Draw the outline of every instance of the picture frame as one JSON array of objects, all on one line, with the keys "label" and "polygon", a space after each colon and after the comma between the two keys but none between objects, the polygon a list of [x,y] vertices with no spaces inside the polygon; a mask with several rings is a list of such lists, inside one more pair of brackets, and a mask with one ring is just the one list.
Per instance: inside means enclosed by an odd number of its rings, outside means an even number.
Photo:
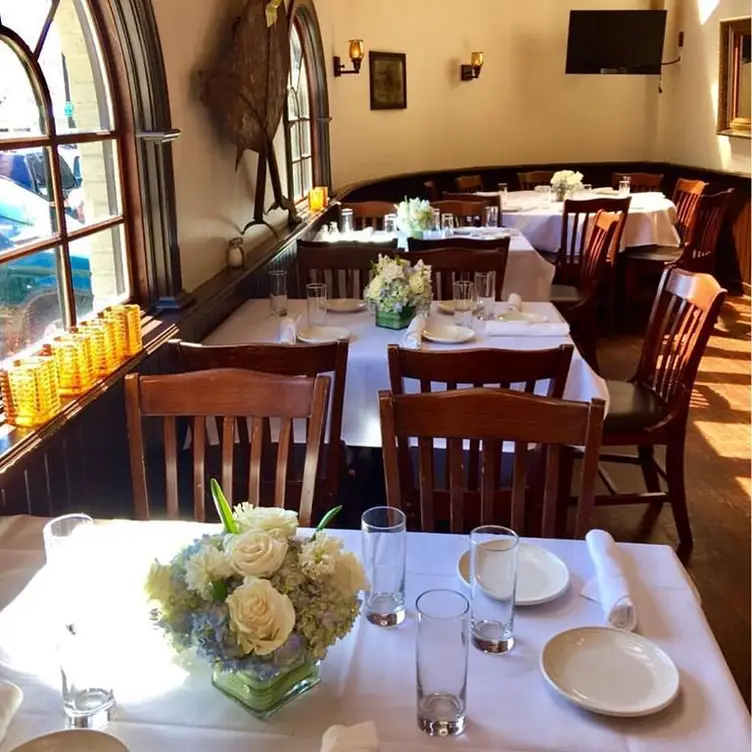
[{"label": "picture frame", "polygon": [[406,54],[400,53],[369,51],[370,110],[390,110],[407,108],[406,85]]}]

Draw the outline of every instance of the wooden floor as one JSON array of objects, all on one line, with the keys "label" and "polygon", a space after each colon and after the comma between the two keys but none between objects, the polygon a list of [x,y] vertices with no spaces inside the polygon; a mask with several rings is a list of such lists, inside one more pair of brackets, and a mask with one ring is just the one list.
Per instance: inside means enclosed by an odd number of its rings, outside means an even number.
[{"label": "wooden floor", "polygon": [[[695,544],[687,566],[699,590],[706,616],[746,701],[750,705],[750,406],[750,298],[733,298],[725,304],[721,318],[702,361],[692,400],[685,458],[687,494]],[[641,337],[607,337],[599,348],[601,370],[605,378],[625,378],[632,375],[640,352]],[[623,541],[635,536],[642,513],[640,508],[622,508],[597,511],[595,524],[605,526]],[[676,544],[676,536],[670,509],[665,506],[648,541]],[[609,465],[608,469],[622,484],[640,488],[639,470],[628,469],[629,477],[624,477],[624,467]]]}]

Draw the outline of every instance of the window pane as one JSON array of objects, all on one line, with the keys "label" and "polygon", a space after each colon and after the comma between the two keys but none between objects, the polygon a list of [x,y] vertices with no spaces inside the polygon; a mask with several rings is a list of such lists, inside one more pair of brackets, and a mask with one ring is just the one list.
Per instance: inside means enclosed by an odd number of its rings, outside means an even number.
[{"label": "window pane", "polygon": [[11,29],[20,36],[33,52],[35,48],[51,5],[50,0],[0,0],[0,16],[5,26]]},{"label": "window pane", "polygon": [[111,304],[128,296],[129,290],[124,237],[124,227],[121,225],[69,243],[77,319],[89,314],[94,310],[100,310]]},{"label": "window pane", "polygon": [[62,310],[58,286],[58,250],[46,250],[4,263],[0,267],[0,357],[5,358],[33,344],[58,329],[62,329]]},{"label": "window pane", "polygon": [[0,139],[22,137],[28,135],[38,136],[47,131],[42,114],[43,109],[37,99],[26,71],[20,59],[12,48],[5,41],[0,40],[0,108]]},{"label": "window pane", "polygon": [[290,36],[291,51],[290,84],[291,88],[297,89],[300,75],[300,71],[303,59],[302,48],[301,41],[297,29],[293,25]]},{"label": "window pane", "polygon": [[302,156],[311,156],[311,122],[308,120],[301,120],[299,128],[301,139],[301,152]]},{"label": "window pane", "polygon": [[293,122],[291,121],[297,120],[299,116],[297,102],[297,94],[291,87],[288,91],[287,105],[288,109],[288,121]]},{"label": "window pane", "polygon": [[300,134],[301,126],[299,122],[292,125],[291,132],[291,152],[293,160],[299,160],[301,153]]},{"label": "window pane", "polygon": [[301,167],[300,162],[296,162],[292,164],[293,180],[293,198],[296,200],[302,198],[303,194],[302,190]]},{"label": "window pane", "polygon": [[306,196],[313,186],[312,159],[308,158],[303,160],[301,166],[303,177],[303,195]]},{"label": "window pane", "polygon": [[297,97],[298,103],[298,112],[301,117],[310,117],[310,105],[307,72],[306,66],[302,65]]},{"label": "window pane", "polygon": [[40,56],[40,63],[51,94],[56,127],[60,133],[108,130],[114,127],[108,83],[95,28],[89,17],[85,2],[81,0],[61,0]]}]

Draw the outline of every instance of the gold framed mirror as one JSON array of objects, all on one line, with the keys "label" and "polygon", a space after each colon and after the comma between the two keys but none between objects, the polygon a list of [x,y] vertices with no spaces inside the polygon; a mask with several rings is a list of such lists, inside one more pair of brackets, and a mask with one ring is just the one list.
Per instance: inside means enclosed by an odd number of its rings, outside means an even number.
[{"label": "gold framed mirror", "polygon": [[750,17],[724,20],[720,21],[720,54],[719,77],[718,118],[718,134],[751,138],[752,113],[751,109],[752,89],[752,61],[750,55],[750,44],[752,37]]}]

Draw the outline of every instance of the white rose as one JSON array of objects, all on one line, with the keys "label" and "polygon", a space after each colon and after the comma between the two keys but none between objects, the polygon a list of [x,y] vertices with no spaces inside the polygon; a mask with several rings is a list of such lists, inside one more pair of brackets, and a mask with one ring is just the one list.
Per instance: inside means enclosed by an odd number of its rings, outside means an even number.
[{"label": "white rose", "polygon": [[185,580],[187,588],[208,597],[208,589],[211,582],[217,580],[221,580],[231,576],[233,572],[229,558],[225,552],[221,551],[214,546],[206,545],[186,561],[186,569]]},{"label": "white rose", "polygon": [[409,285],[413,293],[420,295],[425,292],[425,284],[423,279],[420,273],[413,273],[409,279]]},{"label": "white rose", "polygon": [[225,547],[232,569],[241,576],[270,577],[281,567],[288,549],[288,544],[286,538],[276,537],[263,530],[249,530],[236,536],[228,536],[225,543]]},{"label": "white rose", "polygon": [[239,646],[246,654],[267,655],[284,644],[292,631],[296,617],[293,605],[288,596],[278,592],[269,581],[257,578],[248,578],[245,583],[234,590],[227,598],[231,629],[235,635]]},{"label": "white rose", "polygon": [[154,561],[151,566],[148,573],[145,585],[145,590],[149,600],[164,603],[168,602],[172,592],[171,571],[171,567],[167,565],[161,565],[158,561]]},{"label": "white rose", "polygon": [[296,512],[276,507],[256,507],[246,502],[235,507],[233,514],[242,532],[253,529],[265,531],[275,537],[292,538],[296,535],[298,526],[298,517]]},{"label": "white rose", "polygon": [[352,597],[362,590],[368,591],[370,586],[361,563],[353,553],[344,553],[336,562],[333,574],[333,580],[336,587],[345,595]]},{"label": "white rose", "polygon": [[371,281],[368,286],[368,296],[374,298],[378,297],[382,289],[382,280],[380,276],[375,276]]}]

